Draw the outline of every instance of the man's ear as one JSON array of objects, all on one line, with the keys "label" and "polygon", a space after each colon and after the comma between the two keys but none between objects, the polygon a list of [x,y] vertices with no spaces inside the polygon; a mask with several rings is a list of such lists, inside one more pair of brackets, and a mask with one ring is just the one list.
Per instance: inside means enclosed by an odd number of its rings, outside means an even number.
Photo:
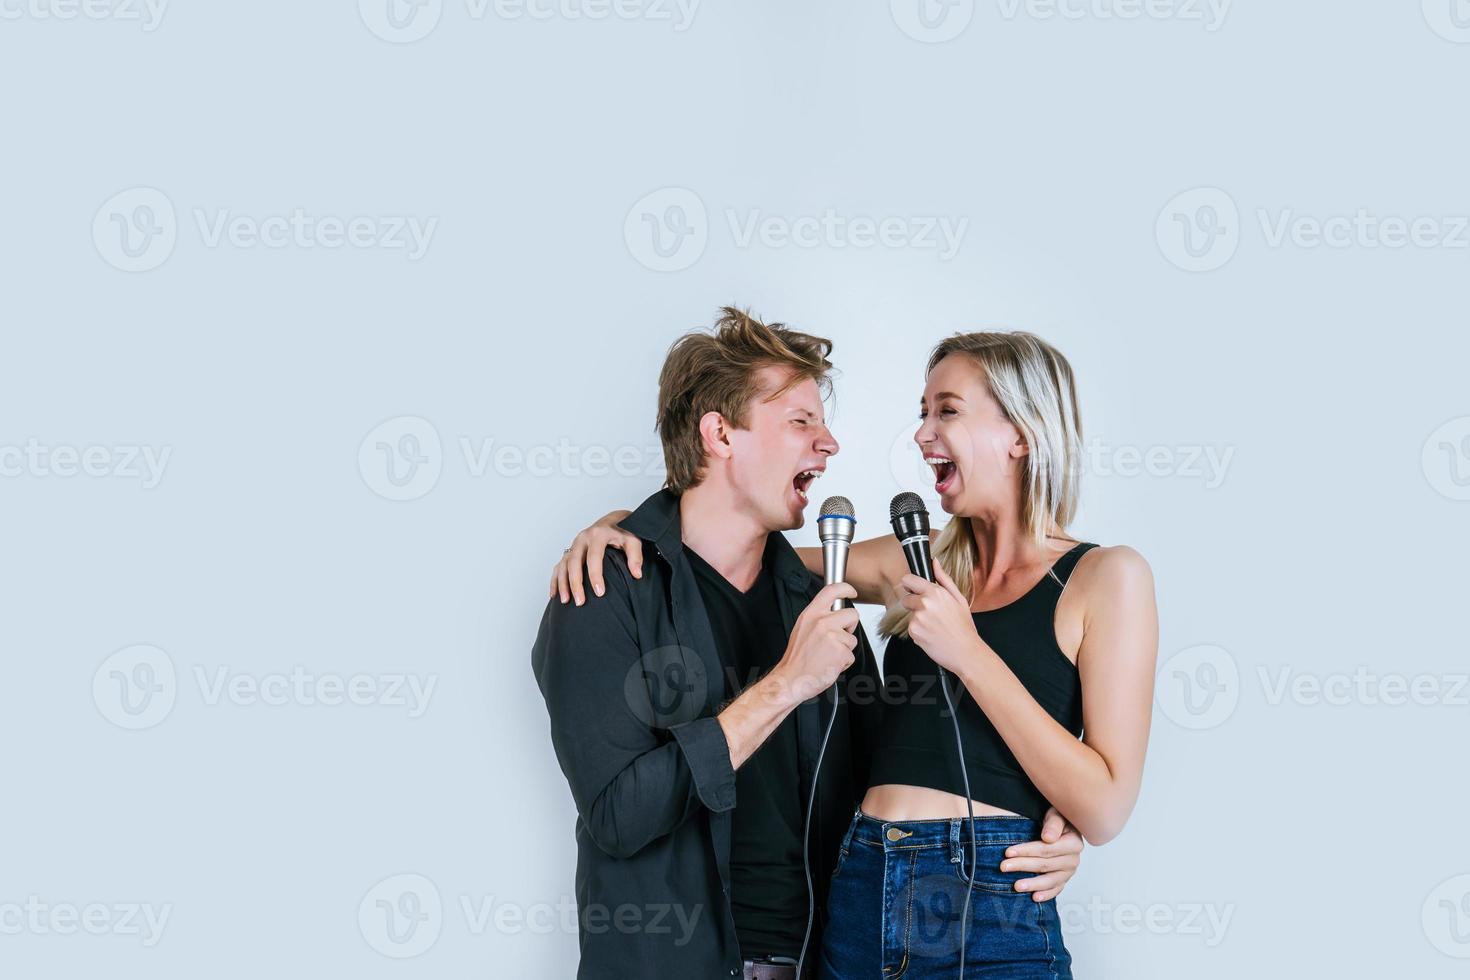
[{"label": "man's ear", "polygon": [[701,416],[699,428],[705,450],[709,455],[716,458],[727,459],[732,455],[732,448],[729,441],[727,421],[720,413],[712,411]]}]

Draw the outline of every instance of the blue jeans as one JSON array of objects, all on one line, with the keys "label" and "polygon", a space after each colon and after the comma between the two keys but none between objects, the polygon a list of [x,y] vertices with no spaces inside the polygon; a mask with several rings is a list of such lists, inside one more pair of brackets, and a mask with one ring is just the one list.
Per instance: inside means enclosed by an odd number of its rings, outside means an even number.
[{"label": "blue jeans", "polygon": [[[972,850],[968,819],[941,819],[885,823],[857,811],[844,837],[828,897],[828,921],[821,953],[821,980],[921,980],[958,977],[961,943],[961,920]],[[1064,945],[1055,900],[1040,903],[1012,886],[1027,874],[998,870],[1007,847],[1039,838],[1038,822],[1022,817],[976,817],[974,840],[978,847],[965,954],[966,978],[1042,978],[1071,980],[1071,957]]]}]

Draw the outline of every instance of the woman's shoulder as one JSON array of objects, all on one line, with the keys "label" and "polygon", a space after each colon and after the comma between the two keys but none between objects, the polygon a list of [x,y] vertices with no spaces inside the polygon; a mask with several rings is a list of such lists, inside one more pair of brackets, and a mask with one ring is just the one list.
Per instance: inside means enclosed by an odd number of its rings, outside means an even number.
[{"label": "woman's shoulder", "polygon": [[1086,550],[1077,561],[1069,583],[1071,590],[1099,598],[1114,600],[1145,589],[1151,592],[1153,587],[1153,575],[1150,565],[1140,552],[1128,545],[1094,545]]}]

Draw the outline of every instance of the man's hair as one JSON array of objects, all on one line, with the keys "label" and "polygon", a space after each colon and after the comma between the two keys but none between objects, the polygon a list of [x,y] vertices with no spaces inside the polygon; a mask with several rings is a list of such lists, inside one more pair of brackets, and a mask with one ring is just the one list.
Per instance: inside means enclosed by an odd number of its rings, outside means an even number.
[{"label": "man's hair", "polygon": [[[705,455],[699,422],[707,412],[718,412],[736,429],[746,428],[748,406],[757,395],[770,401],[806,379],[816,380],[824,398],[830,391],[830,353],[833,346],[829,340],[791,330],[781,323],[766,324],[735,308],[723,307],[712,331],[694,330],[673,342],[660,373],[656,425],[661,438],[667,473],[666,486],[677,494],[699,484],[704,477]],[[757,372],[768,366],[790,368],[789,378],[778,389],[763,392]]]}]

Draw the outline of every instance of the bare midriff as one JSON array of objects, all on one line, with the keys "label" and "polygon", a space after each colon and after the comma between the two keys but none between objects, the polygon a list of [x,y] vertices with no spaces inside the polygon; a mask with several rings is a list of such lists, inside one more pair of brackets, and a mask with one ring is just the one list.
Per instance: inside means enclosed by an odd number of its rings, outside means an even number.
[{"label": "bare midriff", "polygon": [[[861,812],[883,822],[909,821],[932,819],[965,818],[969,815],[966,799],[962,796],[931,788],[899,784],[882,784],[869,788],[861,803]],[[972,801],[974,817],[1020,816],[1014,812],[978,801]]]}]

